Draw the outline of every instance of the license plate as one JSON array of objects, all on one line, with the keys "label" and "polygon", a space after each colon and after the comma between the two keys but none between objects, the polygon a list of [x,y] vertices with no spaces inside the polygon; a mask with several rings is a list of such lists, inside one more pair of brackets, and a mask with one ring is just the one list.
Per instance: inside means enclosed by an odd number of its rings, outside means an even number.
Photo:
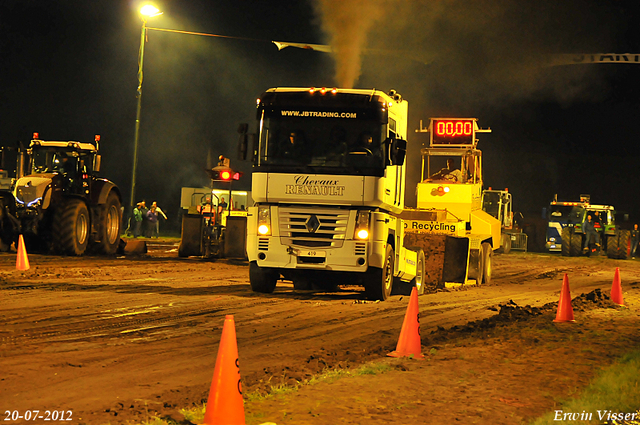
[{"label": "license plate", "polygon": [[318,257],[322,258],[327,256],[325,251],[311,250],[298,250],[297,255],[303,257]]}]

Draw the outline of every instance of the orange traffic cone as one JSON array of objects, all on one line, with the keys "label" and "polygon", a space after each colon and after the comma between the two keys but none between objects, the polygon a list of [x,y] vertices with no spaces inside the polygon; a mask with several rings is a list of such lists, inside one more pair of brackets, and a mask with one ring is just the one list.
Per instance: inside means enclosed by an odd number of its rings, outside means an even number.
[{"label": "orange traffic cone", "polygon": [[612,285],[611,292],[611,300],[615,303],[619,305],[624,305],[621,283],[619,271],[619,268],[616,268]]},{"label": "orange traffic cone", "polygon": [[206,407],[203,425],[223,424],[228,425],[245,425],[245,419],[238,360],[238,354],[234,319],[233,315],[226,315],[215,366],[212,383]]},{"label": "orange traffic cone", "polygon": [[553,322],[575,322],[574,318],[573,309],[571,303],[571,298],[569,286],[568,277],[565,273],[563,281],[556,318]]},{"label": "orange traffic cone", "polygon": [[23,236],[21,233],[19,236],[17,255],[16,266],[16,270],[28,270],[30,267],[28,258],[24,242]]},{"label": "orange traffic cone", "polygon": [[419,327],[419,314],[417,289],[414,287],[412,290],[407,310],[404,319],[396,350],[388,354],[388,356],[395,357],[410,357],[420,359],[424,359],[424,356],[421,352],[421,341]]}]

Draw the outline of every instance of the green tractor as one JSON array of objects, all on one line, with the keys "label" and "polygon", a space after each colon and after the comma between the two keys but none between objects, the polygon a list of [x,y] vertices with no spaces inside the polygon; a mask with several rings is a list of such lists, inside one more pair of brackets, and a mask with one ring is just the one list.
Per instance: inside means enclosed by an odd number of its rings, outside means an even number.
[{"label": "green tractor", "polygon": [[[627,259],[630,252],[630,231],[621,229],[615,224],[615,210],[612,206],[585,204],[574,205],[568,217],[568,225],[562,229],[562,247],[561,251],[563,256],[575,256],[596,254],[603,251],[609,258],[616,259]],[[584,230],[584,225],[589,215],[591,215],[595,230],[600,234],[600,247],[597,247],[594,240],[587,241],[587,250],[582,249],[585,245],[584,240],[586,236]],[[600,217],[598,223],[595,218],[597,212]]]}]

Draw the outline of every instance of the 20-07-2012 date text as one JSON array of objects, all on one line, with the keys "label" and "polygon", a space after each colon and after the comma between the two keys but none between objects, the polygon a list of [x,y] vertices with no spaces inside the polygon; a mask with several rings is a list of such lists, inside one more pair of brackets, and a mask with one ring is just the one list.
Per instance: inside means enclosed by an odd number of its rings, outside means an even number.
[{"label": "20-07-2012 date text", "polygon": [[71,410],[26,410],[23,412],[16,410],[5,410],[3,420],[7,422],[14,422],[19,420],[30,421],[34,421],[38,420],[51,422],[66,421],[72,421],[73,413]]}]

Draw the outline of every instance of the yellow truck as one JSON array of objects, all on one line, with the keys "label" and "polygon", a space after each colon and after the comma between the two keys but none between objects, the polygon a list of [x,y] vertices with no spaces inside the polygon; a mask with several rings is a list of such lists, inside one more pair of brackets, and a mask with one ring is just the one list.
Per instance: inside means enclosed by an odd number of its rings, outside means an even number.
[{"label": "yellow truck", "polygon": [[[477,133],[490,133],[491,129],[479,129],[476,118],[432,118],[428,127],[423,127],[422,120],[416,133],[426,133],[430,136],[427,146],[421,149],[422,163],[421,181],[417,185],[417,208],[406,208],[399,216],[404,222],[404,245],[422,249],[425,255],[424,286],[438,287],[488,283],[492,280],[492,253],[501,247],[501,222],[482,210],[482,153],[477,147]],[[417,291],[424,292],[424,287]]]}]

